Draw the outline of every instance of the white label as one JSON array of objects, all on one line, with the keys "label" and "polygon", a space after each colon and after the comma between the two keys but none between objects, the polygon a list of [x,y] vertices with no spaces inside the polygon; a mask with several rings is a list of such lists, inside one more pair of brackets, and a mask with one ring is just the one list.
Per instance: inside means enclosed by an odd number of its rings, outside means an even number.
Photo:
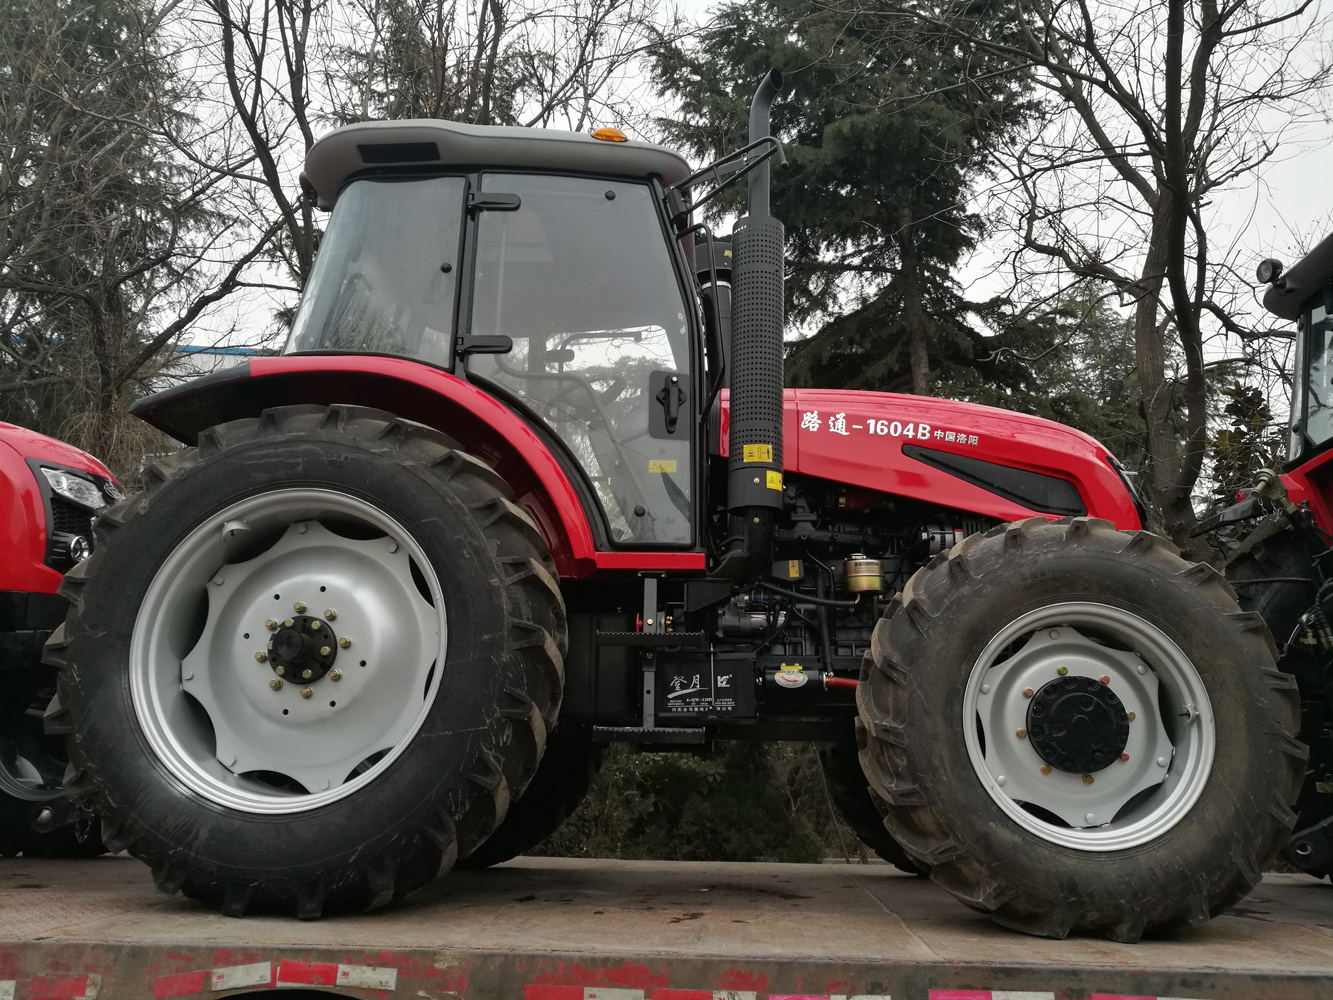
[{"label": "white label", "polygon": [[643,990],[584,987],[584,1000],[644,1000],[644,994]]},{"label": "white label", "polygon": [[1002,991],[991,991],[991,1000],[1055,1000],[1054,992],[1032,991]]},{"label": "white label", "polygon": [[15,989],[16,981],[12,980],[0,981],[0,1000],[14,1000],[15,994]]},{"label": "white label", "polygon": [[391,990],[396,989],[397,968],[390,968],[339,964],[337,974],[337,983],[341,986],[359,988]]},{"label": "white label", "polygon": [[213,991],[264,985],[268,985],[273,981],[272,964],[267,962],[236,966],[217,968],[212,971],[211,987]]}]

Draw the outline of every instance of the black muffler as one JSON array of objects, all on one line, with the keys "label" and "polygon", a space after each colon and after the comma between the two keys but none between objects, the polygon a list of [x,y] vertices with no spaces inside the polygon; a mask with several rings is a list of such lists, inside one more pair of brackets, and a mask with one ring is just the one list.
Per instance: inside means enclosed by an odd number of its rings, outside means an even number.
[{"label": "black muffler", "polygon": [[[730,543],[717,572],[721,575],[754,579],[767,576],[772,566],[774,525],[783,505],[783,341],[784,319],[784,227],[770,212],[770,151],[760,146],[751,155],[765,156],[765,161],[748,174],[748,214],[738,221],[733,233],[732,326],[729,366],[729,448],[727,497]],[[753,144],[769,136],[772,104],[783,84],[783,73],[772,68],[760,84],[750,105],[748,142]]]}]

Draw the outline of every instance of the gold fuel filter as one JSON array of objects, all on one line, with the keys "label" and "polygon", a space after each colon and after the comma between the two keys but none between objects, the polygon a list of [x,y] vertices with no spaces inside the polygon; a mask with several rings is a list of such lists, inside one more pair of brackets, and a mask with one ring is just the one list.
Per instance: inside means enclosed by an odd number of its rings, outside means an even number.
[{"label": "gold fuel filter", "polygon": [[843,576],[846,590],[854,593],[872,591],[881,591],[883,587],[882,565],[880,560],[867,558],[864,554],[853,554],[843,562]]}]

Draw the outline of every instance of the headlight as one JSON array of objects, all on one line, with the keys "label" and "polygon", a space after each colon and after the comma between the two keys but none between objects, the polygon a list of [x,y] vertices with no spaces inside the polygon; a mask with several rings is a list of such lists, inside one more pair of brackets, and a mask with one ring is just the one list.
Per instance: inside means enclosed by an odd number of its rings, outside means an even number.
[{"label": "headlight", "polygon": [[94,510],[99,510],[107,506],[107,502],[98,486],[91,482],[62,470],[43,466],[41,471],[53,490],[63,497],[81,506]]}]

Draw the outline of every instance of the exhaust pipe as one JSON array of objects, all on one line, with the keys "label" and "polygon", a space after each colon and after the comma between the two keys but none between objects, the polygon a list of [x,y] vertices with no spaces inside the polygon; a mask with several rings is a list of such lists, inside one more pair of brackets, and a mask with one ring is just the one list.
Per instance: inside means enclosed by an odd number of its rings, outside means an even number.
[{"label": "exhaust pipe", "polygon": [[[757,580],[768,576],[772,567],[774,523],[783,506],[783,419],[784,227],[770,215],[770,164],[767,160],[748,174],[748,214],[738,222],[733,234],[732,341],[729,362],[730,385],[727,499],[731,543],[717,571],[720,575]],[[769,136],[772,104],[783,84],[783,73],[773,68],[762,80],[752,100],[749,117],[749,143]]]}]

